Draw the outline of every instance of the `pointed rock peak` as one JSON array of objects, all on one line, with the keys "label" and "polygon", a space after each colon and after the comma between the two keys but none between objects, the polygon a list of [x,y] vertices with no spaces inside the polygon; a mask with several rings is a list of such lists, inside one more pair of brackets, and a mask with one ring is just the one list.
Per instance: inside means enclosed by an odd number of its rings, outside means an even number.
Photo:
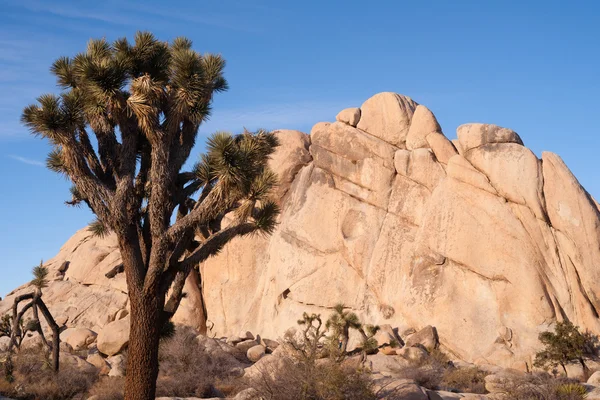
[{"label": "pointed rock peak", "polygon": [[422,105],[418,105],[416,108],[412,117],[412,121],[406,139],[406,147],[410,150],[429,147],[426,139],[427,135],[433,132],[441,132],[441,128],[433,113],[426,107]]},{"label": "pointed rock peak", "polygon": [[515,143],[523,146],[523,142],[517,133],[510,129],[491,124],[471,123],[469,124],[463,124],[457,128],[457,135],[462,149],[465,153],[474,148],[488,144],[499,143]]},{"label": "pointed rock peak", "polygon": [[354,127],[356,127],[360,119],[361,115],[361,108],[347,108],[337,113],[336,120]]},{"label": "pointed rock peak", "polygon": [[399,147],[404,147],[414,112],[418,104],[408,97],[398,94],[390,92],[384,92],[375,95],[364,102],[361,108],[361,116],[357,126],[360,129],[387,142]]}]

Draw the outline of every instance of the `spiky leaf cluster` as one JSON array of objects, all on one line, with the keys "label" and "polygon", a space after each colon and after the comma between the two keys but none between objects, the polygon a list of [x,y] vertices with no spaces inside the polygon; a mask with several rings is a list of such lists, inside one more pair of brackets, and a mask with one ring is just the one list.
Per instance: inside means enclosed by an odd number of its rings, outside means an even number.
[{"label": "spiky leaf cluster", "polygon": [[40,289],[47,287],[48,283],[48,279],[47,279],[49,272],[47,268],[43,264],[42,260],[39,265],[33,268],[32,272],[34,279],[30,283],[37,288]]},{"label": "spiky leaf cluster", "polygon": [[7,313],[0,318],[0,337],[6,336],[10,336],[12,332],[12,322],[11,318]]},{"label": "spiky leaf cluster", "polygon": [[355,313],[347,311],[342,303],[334,305],[334,312],[328,319],[326,323],[326,327],[331,330],[334,337],[338,337],[350,328],[357,329],[361,328],[362,325],[358,317]]},{"label": "spiky leaf cluster", "polygon": [[[50,68],[63,92],[39,96],[37,103],[24,109],[22,120],[33,133],[49,140],[53,148],[47,158],[48,168],[72,180],[70,205],[86,204],[98,218],[88,228],[97,237],[113,232],[130,243],[139,242],[137,258],[146,264],[138,270],[139,286],[147,273],[166,273],[161,287],[168,286],[179,272],[189,271],[191,262],[200,262],[208,256],[216,253],[234,236],[257,232],[270,233],[275,229],[279,206],[270,197],[278,178],[268,167],[268,162],[279,143],[275,134],[264,130],[234,134],[219,131],[209,138],[206,152],[191,172],[181,172],[195,143],[200,125],[209,117],[214,94],[226,90],[228,86],[223,74],[226,61],[219,55],[198,53],[192,47],[192,41],[179,37],[169,43],[158,40],[149,32],[138,32],[132,42],[125,38],[110,43],[104,39],[90,40],[85,51],[74,56],[58,58]],[[227,230],[222,229],[221,222],[226,215],[234,217]],[[152,249],[158,245],[159,257],[151,257]],[[163,264],[150,268],[150,259]],[[191,261],[184,263],[186,254]]]}]

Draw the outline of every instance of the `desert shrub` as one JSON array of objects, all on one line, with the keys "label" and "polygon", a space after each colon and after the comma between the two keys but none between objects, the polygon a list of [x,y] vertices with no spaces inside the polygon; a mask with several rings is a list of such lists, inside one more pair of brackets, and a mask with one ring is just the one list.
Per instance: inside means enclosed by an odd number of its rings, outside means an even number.
[{"label": "desert shrub", "polygon": [[461,392],[482,394],[486,393],[485,384],[485,379],[486,373],[473,366],[472,368],[447,368],[444,372],[440,384],[443,389],[450,390],[457,390]]},{"label": "desert shrub", "polygon": [[96,382],[92,388],[88,392],[89,396],[97,396],[99,400],[123,400],[124,396],[124,377],[103,377]]},{"label": "desert shrub", "polygon": [[501,392],[506,400],[582,400],[586,398],[587,394],[585,387],[570,379],[566,378],[555,378],[545,373],[537,373],[535,374],[528,374],[521,377],[512,377],[499,384]]},{"label": "desert shrub", "polygon": [[67,400],[86,393],[98,377],[97,373],[85,372],[68,363],[61,363],[59,372],[53,372],[51,363],[44,352],[25,350],[12,357],[13,371],[13,383],[2,378],[3,383],[0,387],[0,392],[13,398],[32,400]]},{"label": "desert shrub", "polygon": [[429,356],[419,362],[415,361],[410,362],[407,366],[394,371],[398,378],[411,379],[421,386],[431,390],[436,390],[440,388],[445,371],[449,366],[447,355],[438,349],[430,351]]},{"label": "desert shrub", "polygon": [[266,369],[259,370],[258,376],[248,380],[247,384],[258,392],[258,397],[267,400],[368,400],[377,398],[374,392],[373,385],[369,371],[336,362],[332,359],[323,359],[313,365],[288,355],[276,355],[280,358],[276,370]]},{"label": "desert shrub", "polygon": [[547,331],[540,334],[539,339],[542,344],[544,344],[544,349],[536,354],[534,365],[547,370],[554,370],[560,365],[567,376],[566,364],[567,365],[578,361],[587,372],[587,368],[584,358],[596,356],[598,352],[598,337],[588,332],[580,332],[578,327],[574,325],[569,321],[563,321],[556,324],[554,332]]},{"label": "desert shrub", "polygon": [[190,396],[201,397],[209,397],[214,395],[214,386],[228,380],[231,369],[239,365],[233,357],[224,352],[213,352],[209,354],[204,344],[197,339],[197,332],[189,328],[183,327],[177,327],[172,337],[162,340],[159,352],[159,374],[157,382],[157,396],[174,397],[186,397]]},{"label": "desert shrub", "polygon": [[420,386],[424,387],[431,390],[439,390],[444,374],[443,368],[439,368],[428,365],[411,365],[395,371],[395,376],[402,379],[408,379],[412,380]]},{"label": "desert shrub", "polygon": [[406,379],[411,379],[421,386],[431,390],[457,390],[461,392],[482,394],[486,393],[485,384],[485,379],[486,373],[476,368],[457,368],[453,366],[448,357],[444,352],[438,349],[431,350],[426,358],[419,362],[415,361],[411,362],[405,367],[394,370],[396,377]]}]

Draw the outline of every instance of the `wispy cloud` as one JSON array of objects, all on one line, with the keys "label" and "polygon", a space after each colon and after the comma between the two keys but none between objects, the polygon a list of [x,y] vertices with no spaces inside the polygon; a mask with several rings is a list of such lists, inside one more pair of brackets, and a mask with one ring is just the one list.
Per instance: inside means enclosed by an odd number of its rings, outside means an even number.
[{"label": "wispy cloud", "polygon": [[39,1],[29,1],[21,5],[30,11],[65,18],[95,21],[113,25],[140,27],[146,24],[152,23],[179,22],[184,22],[211,26],[240,31],[252,31],[257,30],[246,23],[237,22],[234,14],[216,13],[198,9],[179,11],[179,9],[156,6],[149,7],[141,3],[131,3],[109,1],[108,6],[104,3],[76,9],[70,4],[58,2],[47,3]]},{"label": "wispy cloud", "polygon": [[42,167],[44,166],[44,163],[40,161],[16,155],[8,155],[8,157],[25,164],[37,166]]}]

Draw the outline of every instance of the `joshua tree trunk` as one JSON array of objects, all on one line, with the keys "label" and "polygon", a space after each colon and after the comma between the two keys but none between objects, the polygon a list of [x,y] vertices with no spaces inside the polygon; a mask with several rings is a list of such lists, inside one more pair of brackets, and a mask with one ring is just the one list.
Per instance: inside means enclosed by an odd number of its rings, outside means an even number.
[{"label": "joshua tree trunk", "polygon": [[53,370],[58,373],[59,367],[60,343],[59,330],[59,326],[55,321],[49,310],[41,298],[42,297],[36,297],[36,306],[39,308],[51,329],[52,333],[52,350]]},{"label": "joshua tree trunk", "polygon": [[143,295],[138,298],[130,296],[131,302],[130,338],[128,348],[128,359],[127,364],[125,400],[146,400],[155,398],[156,384],[158,373],[158,349],[159,345],[162,307],[165,299],[158,296],[151,296]]}]

